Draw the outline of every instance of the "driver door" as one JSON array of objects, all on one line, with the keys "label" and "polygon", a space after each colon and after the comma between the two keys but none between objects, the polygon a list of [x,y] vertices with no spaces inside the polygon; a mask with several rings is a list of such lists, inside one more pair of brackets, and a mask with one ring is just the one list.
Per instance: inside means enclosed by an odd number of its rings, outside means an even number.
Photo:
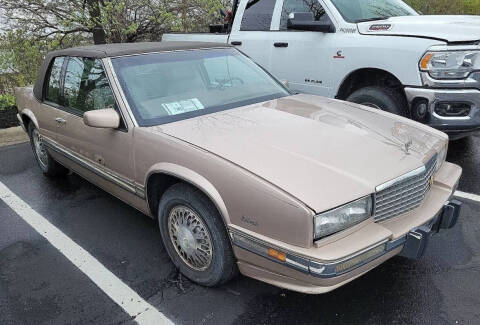
[{"label": "driver door", "polygon": [[[125,190],[134,191],[133,181],[134,177],[132,141],[132,128],[128,129],[117,105],[101,59],[78,57],[69,57],[65,70],[63,93],[63,104],[59,118],[63,121],[59,128],[57,141],[66,151],[66,155],[80,166],[80,173],[85,177],[114,193],[119,190],[111,187],[112,183]],[[86,111],[106,108],[115,108],[120,115],[121,119],[120,127],[116,129],[93,128],[84,124],[83,115]]]}]

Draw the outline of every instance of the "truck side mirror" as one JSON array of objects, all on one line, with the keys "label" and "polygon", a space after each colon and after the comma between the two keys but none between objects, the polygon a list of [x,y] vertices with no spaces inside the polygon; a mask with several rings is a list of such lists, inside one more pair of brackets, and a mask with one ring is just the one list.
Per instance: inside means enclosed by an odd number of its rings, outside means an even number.
[{"label": "truck side mirror", "polygon": [[312,12],[296,12],[294,13],[290,13],[289,17],[287,21],[287,28],[294,30],[315,31],[327,33],[335,33],[335,28],[331,21],[328,18],[323,21],[316,21]]}]

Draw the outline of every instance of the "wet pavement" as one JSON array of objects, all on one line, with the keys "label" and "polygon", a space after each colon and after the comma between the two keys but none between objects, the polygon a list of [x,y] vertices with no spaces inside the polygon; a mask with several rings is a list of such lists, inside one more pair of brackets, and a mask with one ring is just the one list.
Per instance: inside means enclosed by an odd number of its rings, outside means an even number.
[{"label": "wet pavement", "polygon": [[[29,143],[0,148],[0,181],[34,209],[87,251],[143,298],[176,323],[183,324],[457,324],[480,324],[480,202],[466,200],[459,223],[454,229],[435,235],[423,260],[414,261],[396,257],[349,284],[328,294],[313,296],[284,290],[241,276],[218,288],[204,288],[193,284],[178,275],[164,250],[156,223],[127,205],[75,175],[55,180],[44,177],[34,162]],[[0,324],[130,324],[132,319],[59,252],[0,200]],[[460,185],[460,191],[480,194],[480,135],[451,143],[448,160],[459,164],[465,169]]]}]

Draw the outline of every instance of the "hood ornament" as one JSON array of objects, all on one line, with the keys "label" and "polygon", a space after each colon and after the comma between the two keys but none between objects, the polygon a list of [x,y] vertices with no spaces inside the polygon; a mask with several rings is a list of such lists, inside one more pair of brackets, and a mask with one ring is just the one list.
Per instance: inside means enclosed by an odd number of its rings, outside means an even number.
[{"label": "hood ornament", "polygon": [[413,145],[413,140],[411,138],[406,142],[404,143],[404,147],[403,149],[406,154],[409,154],[409,151]]}]

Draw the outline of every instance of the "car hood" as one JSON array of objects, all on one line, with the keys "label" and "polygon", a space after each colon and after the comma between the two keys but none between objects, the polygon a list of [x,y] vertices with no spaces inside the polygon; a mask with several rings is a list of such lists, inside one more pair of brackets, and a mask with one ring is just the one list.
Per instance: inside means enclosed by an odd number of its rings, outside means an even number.
[{"label": "car hood", "polygon": [[398,35],[404,36],[421,37],[443,40],[447,42],[467,42],[480,40],[480,17],[476,16],[414,16],[394,17],[384,20],[359,23],[358,25],[359,33],[367,35],[389,35],[393,36]]},{"label": "car hood", "polygon": [[[309,95],[297,95],[148,128],[149,132],[161,132],[182,140],[215,154],[271,183],[304,203],[316,212],[323,211],[373,193],[377,186],[423,165],[448,140],[445,134],[400,117],[355,104]],[[410,151],[405,151],[405,143],[412,141]]]}]

